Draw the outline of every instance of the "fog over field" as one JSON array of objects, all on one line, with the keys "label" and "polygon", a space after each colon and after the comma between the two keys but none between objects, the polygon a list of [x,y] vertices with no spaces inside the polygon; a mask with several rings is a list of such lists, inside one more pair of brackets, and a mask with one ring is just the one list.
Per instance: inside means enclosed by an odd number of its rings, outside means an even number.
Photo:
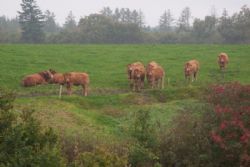
[{"label": "fog over field", "polygon": [[[225,7],[228,10],[230,14],[238,12],[243,5],[250,5],[250,0],[173,0],[151,0],[147,1],[143,0],[95,0],[91,1],[87,0],[70,0],[72,1],[64,0],[37,0],[37,4],[40,6],[42,11],[48,10],[53,11],[56,16],[56,21],[63,24],[70,10],[75,15],[77,20],[92,13],[97,13],[104,7],[108,6],[112,9],[119,8],[128,8],[132,9],[141,10],[145,15],[146,24],[151,26],[155,26],[158,24],[158,20],[160,16],[165,10],[170,9],[175,17],[179,17],[181,10],[186,7],[190,7],[191,11],[193,17],[198,18],[202,18],[207,15],[211,14],[212,11],[216,10],[216,14],[220,15]],[[17,16],[17,11],[20,10],[20,6],[21,0],[0,0],[0,15],[5,15],[9,17],[13,17]]]}]

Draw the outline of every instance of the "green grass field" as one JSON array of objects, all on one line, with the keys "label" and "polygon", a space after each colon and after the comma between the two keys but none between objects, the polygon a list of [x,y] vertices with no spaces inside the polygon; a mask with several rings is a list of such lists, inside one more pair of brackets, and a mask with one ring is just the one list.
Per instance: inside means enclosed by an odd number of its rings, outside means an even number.
[{"label": "green grass field", "polygon": [[[15,102],[15,110],[19,110],[26,107],[30,107],[36,111],[35,113],[45,126],[51,126],[60,131],[62,130],[69,134],[81,134],[86,137],[86,133],[90,136],[101,137],[102,140],[113,138],[120,140],[126,138],[126,132],[133,120],[133,114],[140,109],[149,110],[153,120],[162,122],[167,125],[172,116],[179,110],[183,110],[189,106],[200,105],[197,99],[200,95],[200,89],[205,87],[211,83],[238,81],[244,84],[250,84],[250,70],[249,66],[250,62],[250,45],[0,45],[0,86],[12,90],[17,94],[17,98]],[[74,95],[70,97],[64,94],[61,100],[57,96],[59,86],[55,85],[45,85],[29,88],[24,88],[19,85],[23,76],[45,70],[51,68],[59,72],[78,71],[88,72],[90,76],[90,96],[86,97],[79,96],[80,88],[74,87]],[[140,93],[134,93],[129,90],[126,71],[126,65],[132,62],[141,61],[146,65],[150,60],[154,60],[163,66],[166,72],[165,90],[150,90],[147,88]],[[198,75],[198,81],[190,86],[185,82],[183,72],[183,66],[185,62],[192,59],[197,59],[201,65],[201,69]],[[228,67],[223,78],[219,70],[217,62],[217,56],[219,52],[224,52],[228,53],[230,60]],[[103,136],[108,136],[108,138],[103,138]]]}]

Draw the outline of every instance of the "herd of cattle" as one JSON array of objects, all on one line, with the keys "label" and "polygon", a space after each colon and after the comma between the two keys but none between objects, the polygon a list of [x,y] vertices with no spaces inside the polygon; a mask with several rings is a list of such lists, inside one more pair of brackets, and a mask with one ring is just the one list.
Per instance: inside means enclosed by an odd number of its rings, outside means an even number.
[{"label": "herd of cattle", "polygon": [[[45,71],[25,76],[22,81],[22,86],[27,87],[50,83],[51,84],[60,84],[60,91],[59,96],[61,96],[62,88],[63,85],[66,85],[67,91],[70,96],[72,93],[72,86],[74,85],[78,86],[81,85],[83,89],[82,94],[86,97],[88,94],[88,88],[90,80],[88,74],[83,72],[75,72],[59,73],[54,70],[50,69]],[[144,86],[144,81],[146,77],[148,82],[151,88],[157,88],[164,89],[164,80],[165,72],[163,68],[159,64],[152,60],[146,67],[140,62],[135,62],[127,65],[127,71],[130,88],[134,91],[140,91]],[[197,74],[199,70],[200,66],[198,60],[191,60],[186,62],[184,66],[184,74],[187,81],[193,80],[192,81],[197,79]],[[225,53],[220,53],[218,56],[218,63],[221,70],[225,69],[229,61],[228,55]]]}]

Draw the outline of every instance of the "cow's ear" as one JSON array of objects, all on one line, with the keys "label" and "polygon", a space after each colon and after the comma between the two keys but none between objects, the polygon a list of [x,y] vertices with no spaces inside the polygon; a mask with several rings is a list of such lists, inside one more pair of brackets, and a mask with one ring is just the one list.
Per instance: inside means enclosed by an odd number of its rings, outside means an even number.
[{"label": "cow's ear", "polygon": [[46,72],[47,71],[42,71],[44,72],[40,72],[39,75],[41,75],[46,81],[48,77],[48,76]]},{"label": "cow's ear", "polygon": [[51,69],[49,69],[49,72],[54,75],[56,72],[55,70]]}]

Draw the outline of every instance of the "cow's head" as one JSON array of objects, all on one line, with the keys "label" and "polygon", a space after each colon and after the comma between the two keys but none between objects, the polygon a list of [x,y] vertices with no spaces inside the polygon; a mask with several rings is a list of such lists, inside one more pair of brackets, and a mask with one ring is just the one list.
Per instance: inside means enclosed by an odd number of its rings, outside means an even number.
[{"label": "cow's head", "polygon": [[53,75],[57,73],[55,70],[51,69],[48,70],[52,73],[50,74],[54,74]]},{"label": "cow's head", "polygon": [[224,65],[226,62],[226,56],[224,55],[219,55],[218,58],[219,59],[219,63]]},{"label": "cow's head", "polygon": [[152,82],[153,80],[153,72],[152,71],[148,71],[147,74],[147,78],[149,82]]},{"label": "cow's head", "polygon": [[139,69],[135,69],[133,72],[133,78],[136,79],[140,79],[141,77],[141,73]]},{"label": "cow's head", "polygon": [[127,65],[128,79],[132,79],[132,76],[133,68],[131,64],[129,64]]},{"label": "cow's head", "polygon": [[39,73],[45,80],[47,82],[51,81],[53,78],[53,74],[48,70],[46,71],[44,71]]},{"label": "cow's head", "polygon": [[190,75],[192,72],[192,66],[188,63],[186,63],[185,66],[184,70],[185,74],[186,75]]}]

